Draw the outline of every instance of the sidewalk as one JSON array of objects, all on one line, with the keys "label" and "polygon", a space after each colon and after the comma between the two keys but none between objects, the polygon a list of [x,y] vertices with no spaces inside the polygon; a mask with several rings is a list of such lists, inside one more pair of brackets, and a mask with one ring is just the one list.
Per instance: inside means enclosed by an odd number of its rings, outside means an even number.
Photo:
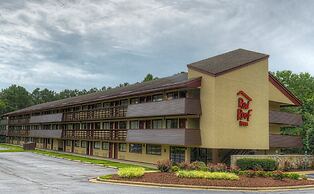
[{"label": "sidewalk", "polygon": [[96,156],[92,156],[80,154],[74,153],[65,152],[53,150],[42,149],[36,148],[38,150],[47,151],[52,152],[65,154],[70,155],[83,157],[92,159],[103,160],[109,161],[122,163],[126,164],[130,164],[142,166],[149,168],[156,169],[158,168],[155,165],[146,163],[130,161],[114,159],[110,158],[105,158]]}]

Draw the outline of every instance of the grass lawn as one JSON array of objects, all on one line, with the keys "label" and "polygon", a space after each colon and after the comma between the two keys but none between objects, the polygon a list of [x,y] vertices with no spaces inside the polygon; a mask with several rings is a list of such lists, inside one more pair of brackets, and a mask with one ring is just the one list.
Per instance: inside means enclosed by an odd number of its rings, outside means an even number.
[{"label": "grass lawn", "polygon": [[12,145],[1,143],[0,144],[0,153],[5,152],[24,152],[23,148],[19,146]]},{"label": "grass lawn", "polygon": [[50,156],[67,159],[79,161],[87,163],[98,164],[103,165],[109,167],[123,168],[130,167],[142,167],[146,169],[144,170],[153,170],[153,169],[137,165],[121,163],[107,160],[99,159],[95,159],[82,156],[72,155],[73,154],[55,152],[51,151],[41,150],[33,150],[35,151],[31,151],[31,152],[45,155]]}]

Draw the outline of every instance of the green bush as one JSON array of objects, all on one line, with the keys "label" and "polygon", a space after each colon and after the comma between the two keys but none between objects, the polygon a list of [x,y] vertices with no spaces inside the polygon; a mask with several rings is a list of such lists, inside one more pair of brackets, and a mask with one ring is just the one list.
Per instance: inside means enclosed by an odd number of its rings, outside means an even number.
[{"label": "green bush", "polygon": [[130,167],[128,168],[120,168],[118,171],[118,176],[120,177],[127,178],[140,177],[144,175],[145,171],[145,169],[141,167]]},{"label": "green bush", "polygon": [[242,170],[256,170],[256,169],[260,170],[269,171],[273,171],[277,169],[277,163],[275,160],[271,159],[260,159],[248,158],[244,158],[242,159],[238,159],[236,162],[237,166]]},{"label": "green bush", "polygon": [[286,173],[285,172],[284,177],[290,179],[297,180],[301,178],[301,175],[297,173]]},{"label": "green bush", "polygon": [[181,178],[200,178],[216,180],[239,180],[239,177],[236,175],[232,173],[222,172],[211,172],[199,171],[193,170],[189,171],[184,170],[176,172],[176,175]]},{"label": "green bush", "polygon": [[273,179],[278,180],[283,180],[285,178],[285,174],[281,171],[275,171],[271,173],[273,174],[272,175]]},{"label": "green bush", "polygon": [[179,167],[177,166],[172,166],[171,171],[172,172],[178,172],[179,171]]},{"label": "green bush", "polygon": [[205,163],[200,161],[195,161],[191,163],[192,169],[194,170],[198,170],[207,171],[207,167]]},{"label": "green bush", "polygon": [[162,172],[170,172],[170,171],[172,167],[172,162],[169,160],[160,160],[158,161],[157,162],[157,166],[158,170],[160,170]]}]

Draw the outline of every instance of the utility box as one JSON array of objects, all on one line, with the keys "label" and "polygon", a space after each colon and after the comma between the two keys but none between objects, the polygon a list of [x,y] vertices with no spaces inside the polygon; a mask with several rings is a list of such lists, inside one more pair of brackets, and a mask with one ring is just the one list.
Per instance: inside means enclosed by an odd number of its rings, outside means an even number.
[{"label": "utility box", "polygon": [[23,145],[23,149],[26,150],[35,150],[36,144],[37,143],[31,142],[27,142],[29,143],[24,143]]}]

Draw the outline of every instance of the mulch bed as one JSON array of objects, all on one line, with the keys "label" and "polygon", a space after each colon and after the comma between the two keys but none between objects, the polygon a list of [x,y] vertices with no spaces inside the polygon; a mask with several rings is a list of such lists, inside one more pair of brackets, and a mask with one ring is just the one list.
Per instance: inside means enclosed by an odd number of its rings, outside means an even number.
[{"label": "mulch bed", "polygon": [[154,172],[150,173],[145,173],[143,177],[137,178],[121,178],[117,175],[113,175],[111,179],[114,180],[132,181],[137,182],[143,182],[163,184],[178,184],[183,185],[206,186],[215,186],[238,187],[274,187],[287,186],[310,185],[314,185],[314,181],[308,180],[293,180],[289,179],[279,180],[275,180],[271,178],[263,178],[259,177],[249,178],[244,176],[240,176],[240,179],[235,181],[227,180],[217,180],[197,179],[179,178],[173,173],[167,173]]}]

